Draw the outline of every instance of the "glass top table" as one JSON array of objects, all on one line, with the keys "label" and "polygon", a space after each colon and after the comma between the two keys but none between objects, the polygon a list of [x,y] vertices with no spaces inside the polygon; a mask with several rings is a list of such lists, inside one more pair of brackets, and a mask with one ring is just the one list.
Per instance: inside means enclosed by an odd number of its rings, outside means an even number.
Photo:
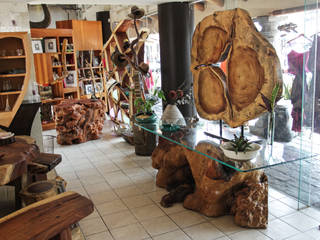
[{"label": "glass top table", "polygon": [[[283,164],[291,163],[297,161],[312,161],[316,160],[320,153],[320,141],[314,141],[307,135],[303,135],[295,137],[288,143],[274,142],[273,146],[267,144],[265,139],[251,134],[246,128],[243,135],[251,141],[258,141],[262,146],[256,158],[245,161],[240,161],[229,159],[225,156],[224,159],[216,159],[196,149],[198,143],[205,141],[218,146],[222,142],[221,136],[226,139],[233,139],[233,134],[240,135],[240,128],[231,128],[227,126],[222,126],[222,132],[219,121],[204,121],[199,123],[198,123],[196,127],[188,127],[182,128],[178,131],[161,131],[160,126],[160,122],[157,123],[155,128],[150,125],[150,127],[136,123],[134,124],[138,127],[165,139],[173,143],[177,144],[190,150],[196,152],[205,157],[207,157],[239,172],[248,172],[271,167]],[[212,137],[213,134],[216,137]]]}]

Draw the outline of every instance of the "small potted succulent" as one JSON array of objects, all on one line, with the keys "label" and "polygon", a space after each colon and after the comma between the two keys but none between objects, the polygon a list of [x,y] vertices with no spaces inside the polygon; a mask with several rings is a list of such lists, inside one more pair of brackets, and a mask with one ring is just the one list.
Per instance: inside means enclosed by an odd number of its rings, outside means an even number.
[{"label": "small potted succulent", "polygon": [[224,153],[226,157],[233,159],[240,160],[249,160],[255,158],[257,154],[261,147],[258,143],[251,142],[246,138],[243,136],[237,137],[239,136],[234,135],[234,139],[230,141],[225,142],[220,145],[220,147]]}]

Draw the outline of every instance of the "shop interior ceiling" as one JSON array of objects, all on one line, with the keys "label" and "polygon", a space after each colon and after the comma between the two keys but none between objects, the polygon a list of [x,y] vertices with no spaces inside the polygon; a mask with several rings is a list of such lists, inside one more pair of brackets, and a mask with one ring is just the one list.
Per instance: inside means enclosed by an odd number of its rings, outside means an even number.
[{"label": "shop interior ceiling", "polygon": [[[206,6],[202,8],[202,12],[208,12],[209,15],[213,11],[222,10],[228,8],[232,8],[236,7],[243,8],[249,11],[252,17],[255,17],[265,15],[270,15],[273,11],[281,9],[293,8],[294,7],[303,6],[306,0],[267,0],[269,1],[261,0],[189,0],[189,2],[195,2],[193,3],[204,2]],[[120,5],[124,6],[133,5],[143,5],[156,6],[157,4],[171,2],[177,2],[177,0],[137,0],[133,1],[127,0],[67,0],[62,3],[67,4],[90,5]],[[59,5],[61,4],[61,0],[23,0],[29,4],[52,4]],[[318,0],[309,0],[306,2],[312,3],[316,3]],[[21,2],[21,0],[13,0],[16,1]]]}]

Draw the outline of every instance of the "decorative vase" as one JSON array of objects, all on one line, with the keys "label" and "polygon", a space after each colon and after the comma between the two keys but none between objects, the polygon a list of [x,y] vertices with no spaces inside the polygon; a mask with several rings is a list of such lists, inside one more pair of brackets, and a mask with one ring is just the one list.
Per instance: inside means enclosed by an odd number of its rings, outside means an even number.
[{"label": "decorative vase", "polygon": [[173,104],[168,104],[165,109],[161,118],[162,122],[162,124],[166,124],[182,126],[186,126],[186,122],[183,116],[177,106]]}]

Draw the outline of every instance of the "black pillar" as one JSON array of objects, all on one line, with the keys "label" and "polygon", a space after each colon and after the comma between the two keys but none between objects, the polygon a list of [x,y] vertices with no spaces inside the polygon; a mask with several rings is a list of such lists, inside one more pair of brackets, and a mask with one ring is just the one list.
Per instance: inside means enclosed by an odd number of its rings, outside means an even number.
[{"label": "black pillar", "polygon": [[110,21],[110,12],[108,11],[101,11],[96,13],[96,17],[97,21],[101,21],[102,23],[102,28],[103,40],[103,44],[107,42],[107,41],[110,37],[112,32],[111,30]]},{"label": "black pillar", "polygon": [[[164,91],[167,97],[170,90],[176,90],[184,81],[189,88],[192,86],[192,74],[190,70],[191,59],[190,55],[191,49],[192,36],[194,27],[194,23],[193,6],[186,2],[171,2],[158,5],[159,32],[160,38],[161,75],[162,90]],[[193,111],[195,105],[191,104],[187,104],[185,105],[179,106],[179,108],[184,117],[192,117],[195,111]]]}]

